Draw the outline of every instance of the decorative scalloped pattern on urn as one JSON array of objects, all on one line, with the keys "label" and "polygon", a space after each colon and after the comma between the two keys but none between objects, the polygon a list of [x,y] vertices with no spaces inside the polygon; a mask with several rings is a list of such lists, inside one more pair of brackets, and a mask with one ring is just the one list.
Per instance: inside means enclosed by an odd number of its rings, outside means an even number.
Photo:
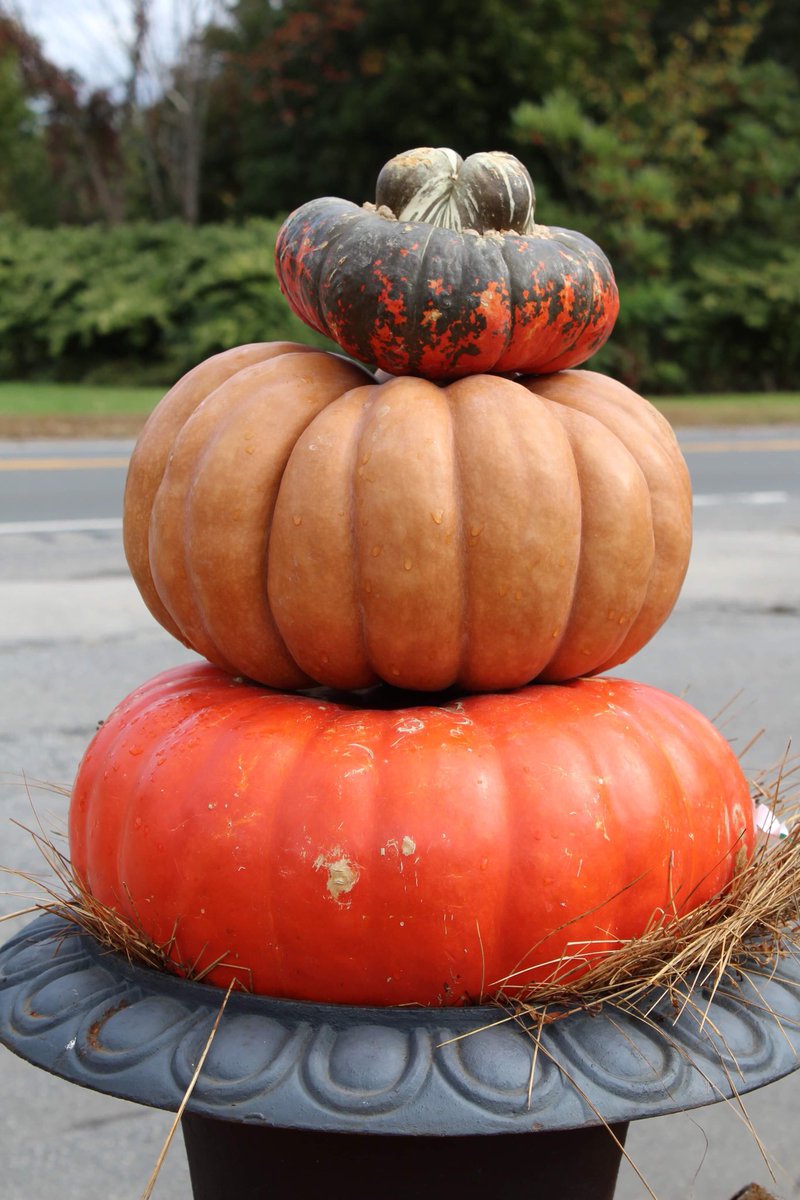
[{"label": "decorative scalloped pattern on urn", "polygon": [[[546,1053],[537,1055],[533,1090],[528,1096],[534,1041],[516,1022],[498,1023],[498,1008],[448,1009],[368,1008],[300,1003],[233,993],[188,1107],[192,1112],[238,1121],[332,1131],[446,1135],[575,1128],[598,1123],[592,1105],[611,1123],[696,1107],[730,1095],[733,1076],[739,1092],[749,1091],[795,1069],[800,1048],[800,965],[789,955],[755,988],[741,975],[722,985],[711,1006],[713,1018],[702,1027],[689,1007],[676,1025],[672,1009],[662,1000],[644,1020],[616,1011],[574,1014],[545,1028]],[[42,916],[0,951],[0,1040],[25,1059],[64,1078],[105,1093],[167,1109],[178,1108],[223,999],[221,991],[128,964],[58,918]],[[778,1016],[764,1015],[768,1004]]]}]

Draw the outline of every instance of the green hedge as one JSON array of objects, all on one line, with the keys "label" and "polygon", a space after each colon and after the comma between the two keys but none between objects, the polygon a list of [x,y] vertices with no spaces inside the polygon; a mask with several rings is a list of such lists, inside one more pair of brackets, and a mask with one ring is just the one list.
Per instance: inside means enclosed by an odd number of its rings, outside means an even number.
[{"label": "green hedge", "polygon": [[140,223],[109,229],[101,227],[63,227],[53,230],[28,228],[7,217],[0,219],[0,378],[75,381],[102,383],[169,384],[202,359],[230,346],[255,341],[286,339],[329,345],[292,315],[279,290],[273,266],[273,251],[278,222],[253,219],[242,225],[214,225],[192,228],[178,222]]},{"label": "green hedge", "polygon": [[[279,222],[254,219],[240,225],[207,225],[195,229],[177,222],[135,224],[111,229],[69,227],[47,230],[27,227],[10,218],[0,216],[0,378],[168,385],[203,358],[231,346],[252,341],[287,339],[330,346],[291,314],[274,278],[273,249]],[[736,250],[696,261],[684,280],[638,273],[635,280],[621,276],[622,311],[612,338],[591,364],[650,394],[795,388],[800,366],[800,250],[771,244],[755,256],[760,266],[737,260]]]}]

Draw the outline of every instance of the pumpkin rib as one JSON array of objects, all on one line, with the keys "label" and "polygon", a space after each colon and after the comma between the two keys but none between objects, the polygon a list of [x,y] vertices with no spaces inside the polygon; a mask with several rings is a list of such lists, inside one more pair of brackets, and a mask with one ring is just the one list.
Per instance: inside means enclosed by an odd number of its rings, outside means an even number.
[{"label": "pumpkin rib", "polygon": [[[143,915],[134,898],[138,895],[147,903],[146,889],[141,888],[137,874],[143,864],[138,854],[135,839],[148,836],[149,826],[142,816],[133,816],[140,802],[139,790],[133,790],[128,798],[124,814],[118,827],[122,834],[109,838],[116,850],[115,869],[119,879],[120,894],[100,898],[120,912],[135,927],[141,926]],[[191,744],[192,732],[202,723],[204,731],[210,726],[218,731],[222,729],[224,720],[219,706],[207,703],[198,711],[188,712],[178,718],[176,723],[160,743],[141,755],[140,771],[143,775],[150,776],[159,764],[165,753],[180,751]],[[177,914],[174,928],[159,930],[154,940],[160,943],[168,941],[174,932],[176,948],[180,946],[180,918]],[[173,851],[175,858],[173,866],[176,876],[185,870],[186,864],[177,845]],[[166,850],[156,838],[153,851],[162,860]],[[215,749],[209,746],[208,757],[213,757]]]},{"label": "pumpkin rib", "polygon": [[[123,781],[116,772],[101,774],[104,762],[118,760],[127,739],[155,701],[165,708],[187,689],[186,668],[174,668],[172,672],[148,681],[129,695],[115,711],[122,718],[118,724],[104,723],[94,738],[84,758],[86,773],[82,775],[85,790],[77,795],[73,792],[70,808],[70,846],[72,867],[83,884],[92,879],[91,891],[100,901],[129,914],[129,901],[122,872],[122,838],[119,831],[125,827],[131,807],[137,796],[133,791],[124,802],[111,804],[104,811],[111,814],[113,829],[107,845],[103,837],[96,838],[95,822],[91,820],[100,791],[106,800],[108,788],[118,788]],[[110,880],[115,876],[120,879],[120,887],[115,887]],[[140,754],[128,752],[138,762]],[[91,770],[92,757],[95,764]]]},{"label": "pumpkin rib", "polygon": [[[737,869],[748,857],[747,839],[749,826],[752,819],[753,801],[736,758],[730,752],[730,747],[714,724],[701,713],[687,705],[687,711],[668,711],[660,693],[650,697],[646,719],[654,723],[657,719],[661,724],[675,731],[675,741],[680,745],[688,745],[692,752],[694,769],[698,772],[703,766],[697,761],[695,740],[687,741],[685,730],[689,725],[693,733],[713,743],[716,768],[715,777],[718,798],[738,787],[740,803],[724,806],[725,830],[720,841],[718,859],[713,865],[714,883],[705,889],[710,895],[717,895],[725,885],[725,860],[733,856]],[[700,835],[692,843],[695,859],[699,852]],[[686,812],[694,819],[694,809],[687,797]],[[724,779],[725,787],[719,782]],[[694,893],[691,898],[694,905]]]},{"label": "pumpkin rib", "polygon": [[186,643],[230,674],[247,673],[246,669],[223,651],[213,628],[216,622],[204,603],[203,575],[207,567],[204,545],[210,534],[212,543],[216,542],[218,508],[214,505],[210,514],[197,511],[208,477],[214,474],[218,448],[229,438],[238,415],[232,400],[235,388],[252,378],[249,368],[213,391],[190,416],[177,435],[161,487],[154,502],[151,521],[154,543],[158,547],[154,578],[174,621],[178,624]]},{"label": "pumpkin rib", "polygon": [[[521,886],[507,886],[506,891],[502,928],[524,927],[520,923],[524,914],[534,926],[541,917],[542,897],[547,887],[546,878],[527,880],[527,896]],[[534,957],[542,961],[542,954],[547,957],[546,946],[549,938],[547,933],[532,936],[530,944],[521,943],[525,948],[519,955],[516,962],[506,964],[503,979],[486,979],[487,986],[503,989],[503,983],[518,984],[520,977],[530,970],[529,960]],[[512,847],[530,846],[534,839],[543,839],[545,834],[536,818],[541,814],[532,814],[526,806],[512,805],[513,835]],[[513,797],[517,789],[514,776],[519,774],[519,764],[515,756],[510,755],[506,757],[503,733],[499,730],[500,736],[493,736],[492,741],[502,762],[507,796]],[[508,880],[512,879],[514,870],[508,870]],[[520,711],[525,712],[525,704],[520,702]],[[513,851],[511,856],[513,869]]]},{"label": "pumpkin rib", "polygon": [[[259,894],[256,898],[258,911],[264,910],[268,914],[269,930],[259,931],[259,939],[269,951],[275,965],[276,977],[285,994],[290,994],[292,983],[291,972],[287,966],[287,952],[296,939],[286,935],[293,932],[298,919],[297,906],[284,904],[279,896],[274,895],[269,886],[269,870],[262,870],[257,873],[256,887]],[[301,796],[298,787],[306,759],[313,754],[313,748],[325,734],[324,728],[310,726],[306,731],[307,736],[298,738],[290,764],[286,765],[274,785],[281,788],[284,794],[295,798],[294,803],[305,803],[305,797]],[[262,815],[261,834],[257,849],[257,857],[267,868],[274,854],[280,854],[286,843],[283,824],[289,814],[288,805],[274,804]],[[301,721],[295,724],[295,731],[301,728]]]},{"label": "pumpkin rib", "polygon": [[[669,438],[660,437],[642,426],[638,414],[626,405],[612,402],[607,396],[606,390],[624,387],[604,377],[602,386],[590,380],[596,390],[588,393],[579,372],[566,372],[544,378],[526,377],[519,380],[526,388],[558,403],[594,416],[630,451],[642,470],[650,492],[654,534],[656,541],[656,556],[647,595],[638,617],[613,655],[593,669],[593,673],[608,670],[627,660],[649,640],[666,619],[675,603],[687,568],[691,541],[691,486],[684,460]],[[648,412],[648,406],[642,408],[643,415]]]},{"label": "pumpkin rib", "polygon": [[[507,286],[500,273],[502,257],[494,240],[477,234],[457,235],[452,231],[434,228],[426,245],[426,252],[432,244],[440,257],[436,269],[424,270],[424,261],[414,262],[414,277],[409,289],[418,309],[422,304],[423,287],[429,289],[424,298],[425,307],[406,346],[407,371],[423,378],[437,380],[492,371],[495,367],[505,341],[505,327],[511,318],[510,305],[498,312],[498,298],[508,294]],[[451,276],[460,266],[460,275],[456,282]],[[461,369],[462,359],[470,364],[466,372]]]},{"label": "pumpkin rib", "polygon": [[[591,737],[581,720],[568,721],[565,732],[569,740],[570,771],[575,771],[575,749],[580,746],[591,764],[591,776],[599,782],[598,798],[603,805],[594,821],[609,849],[618,886],[609,899],[595,898],[585,913],[594,926],[598,947],[604,935],[614,941],[640,935],[654,921],[674,915],[668,907],[667,888],[672,872],[670,851],[660,861],[653,858],[650,845],[670,846],[691,828],[690,820],[679,830],[664,821],[677,803],[687,818],[689,814],[684,785],[670,756],[640,716],[648,707],[649,695],[646,689],[636,698],[642,702],[634,708],[619,701],[617,688],[599,718],[610,725],[609,735],[604,738]],[[630,800],[626,806],[609,806],[609,783],[617,782],[633,767],[645,773],[629,779]],[[643,908],[636,890],[638,883],[647,883],[648,877],[665,901],[652,909]],[[696,858],[692,855],[689,861],[681,860],[675,872],[690,879]],[[588,863],[588,868],[603,873],[608,864]],[[599,686],[619,684],[620,680],[597,680]],[[626,684],[629,699],[637,685]],[[595,685],[595,680],[581,680],[580,685]],[[695,881],[693,891],[699,891],[702,881]],[[598,950],[588,943],[590,956]],[[565,685],[574,689],[576,682]]]},{"label": "pumpkin rib", "polygon": [[[637,696],[637,705],[634,711],[629,704],[625,706],[617,705],[617,710],[627,721],[625,736],[630,736],[630,723],[635,720],[639,737],[643,734],[652,753],[657,757],[674,784],[670,799],[679,805],[683,816],[682,828],[678,829],[671,824],[666,828],[672,847],[678,840],[685,858],[678,867],[691,878],[695,878],[695,865],[697,857],[691,840],[681,836],[687,829],[691,830],[691,808],[674,759],[666,750],[662,742],[663,730],[652,730],[650,720],[650,695],[640,692]],[[729,849],[720,859],[720,864],[713,863],[705,874],[696,879],[690,893],[682,897],[673,891],[669,899],[670,909],[665,905],[654,911],[653,920],[659,917],[668,918],[685,914],[687,906],[692,907],[692,897],[699,896],[701,900],[710,899],[716,888],[708,895],[702,894],[709,889],[704,888],[713,871],[731,855]],[[672,848],[668,860],[668,881],[673,873]],[[670,714],[662,711],[662,716],[669,720]]]},{"label": "pumpkin rib", "polygon": [[[580,553],[570,609],[554,651],[540,677],[546,681],[585,675],[588,665],[582,653],[604,661],[619,648],[639,615],[646,598],[655,555],[649,487],[635,456],[603,424],[590,414],[568,408],[542,397],[541,401],[565,430],[576,466],[581,507]],[[613,628],[613,637],[606,636],[604,653],[599,650],[600,635],[598,621],[602,611],[605,629]],[[592,505],[586,505],[587,493],[592,495]],[[590,646],[582,652],[581,642]]]},{"label": "pumpkin rib", "polygon": [[[413,356],[416,357],[425,351],[421,342],[423,295],[419,287],[411,287],[408,292],[406,316],[405,320],[410,330],[416,331],[413,342]],[[432,225],[426,234],[424,243],[419,255],[419,275],[424,278],[430,277],[430,272],[427,268],[427,255],[432,252],[432,245],[438,229]]]},{"label": "pumpkin rib", "polygon": [[455,556],[458,575],[458,589],[461,599],[460,619],[458,625],[460,631],[458,657],[456,671],[450,683],[464,678],[466,673],[471,631],[469,620],[470,609],[467,534],[464,511],[467,492],[463,459],[457,434],[457,420],[452,397],[445,391],[448,401],[448,410],[450,418],[450,452],[452,456],[454,485],[453,494],[455,521],[454,542],[459,548]]},{"label": "pumpkin rib", "polygon": [[[551,356],[550,343],[556,345],[562,340],[561,329],[548,319],[542,320],[544,309],[553,307],[553,296],[548,301],[546,293],[538,298],[539,307],[532,313],[528,321],[519,318],[535,303],[529,293],[525,305],[510,303],[512,328],[529,326],[529,337],[535,333],[537,353],[537,374],[540,370],[539,359],[544,355],[546,364]],[[527,261],[521,253],[521,247],[532,239],[542,242],[540,264],[543,274],[553,274],[544,270],[544,263],[547,253],[551,248],[551,239],[540,232],[540,227],[536,226],[530,235],[504,236],[500,245],[500,250],[508,275],[508,295],[524,295],[526,282],[528,287],[538,280],[535,274],[530,278],[528,271],[521,271],[518,279],[513,266]],[[512,353],[512,341],[509,335],[494,365],[494,369],[499,372],[512,372],[517,368],[518,354]],[[569,345],[570,352],[575,341]]]},{"label": "pumpkin rib", "polygon": [[[495,376],[482,378],[468,377],[450,385],[451,394],[460,398],[459,436],[469,457],[470,488],[462,511],[468,536],[469,655],[470,664],[461,679],[472,691],[525,685],[545,668],[571,606],[580,551],[580,497],[577,471],[566,433],[539,399],[517,391],[515,383]],[[498,577],[497,547],[501,547],[502,576]],[[504,464],[502,473],[492,469],[494,460]],[[518,513],[521,496],[526,501]]]},{"label": "pumpkin rib", "polygon": [[[686,819],[689,813],[684,787],[674,762],[640,716],[639,705],[634,712],[630,705],[622,705],[615,701],[614,706],[615,717],[621,726],[620,733],[627,743],[633,738],[639,746],[646,746],[650,754],[642,756],[651,769],[654,758],[670,785],[669,799],[672,805],[678,804],[684,816],[684,828],[691,825]],[[676,893],[670,892],[666,904],[657,906],[647,920],[649,924],[677,914],[679,910]],[[667,884],[671,887],[673,850],[671,848],[666,861],[653,862],[652,867],[660,872],[666,868]],[[668,844],[673,844],[680,831],[672,825],[667,825],[666,830]],[[651,777],[649,789],[646,785],[640,789],[641,794],[659,793],[654,781]],[[694,865],[693,854],[688,864],[680,864],[688,875]],[[627,900],[624,892],[618,897],[619,907],[623,911]],[[639,814],[637,809],[632,815],[628,828],[634,827]],[[625,827],[620,832],[623,846],[629,845]],[[662,803],[659,807],[659,815],[664,815],[667,806]],[[647,705],[646,700],[640,707],[646,711]],[[666,907],[671,904],[671,911]]]},{"label": "pumpkin rib", "polygon": [[[420,686],[434,690],[448,687],[456,680],[462,636],[469,634],[464,622],[465,587],[458,549],[458,529],[462,515],[456,496],[456,464],[451,454],[454,418],[449,392],[424,381],[399,378],[373,390],[367,416],[373,446],[359,491],[365,523],[368,519],[379,552],[373,559],[365,553],[361,560],[363,575],[375,582],[365,606],[369,662],[379,678],[408,687]],[[416,415],[422,409],[428,424],[428,437],[421,442],[416,439]],[[384,471],[383,478],[372,481],[368,469]],[[404,505],[397,504],[397,496],[404,497]],[[431,537],[431,524],[438,530]]]},{"label": "pumpkin rib", "polygon": [[[312,327],[341,346],[349,353],[339,336],[340,330],[339,319],[335,317],[333,309],[326,309],[324,317],[320,318],[319,313],[326,301],[323,281],[329,288],[336,274],[347,270],[348,253],[343,232],[337,227],[324,231],[328,242],[323,247],[323,252],[315,262],[314,285],[315,295],[310,297],[305,311],[311,313],[316,324],[303,317]],[[358,213],[354,213],[353,221],[357,221]]]},{"label": "pumpkin rib", "polygon": [[182,567],[188,591],[184,598],[187,603],[181,625],[184,635],[199,652],[222,668],[233,674],[238,673],[235,664],[220,648],[218,638],[213,631],[213,620],[202,600],[202,591],[198,568],[203,565],[203,560],[196,555],[193,533],[195,525],[199,523],[202,531],[203,521],[197,522],[194,502],[198,491],[197,484],[215,458],[215,452],[236,416],[228,411],[215,423],[210,438],[202,444],[197,458],[194,462],[190,491],[186,496],[182,508],[182,535],[179,540],[183,558]]},{"label": "pumpkin rib", "polygon": [[[615,891],[605,900],[594,895],[586,914],[594,928],[595,938],[583,945],[591,963],[602,950],[603,936],[614,941],[626,936],[630,922],[629,891],[654,868],[651,862],[644,873],[640,864],[632,863],[626,828],[630,814],[628,807],[618,812],[609,802],[608,787],[609,765],[608,757],[603,755],[604,746],[598,746],[583,728],[573,726],[569,727],[570,756],[574,755],[574,748],[579,745],[590,765],[591,775],[598,783],[599,814],[595,819],[595,827],[602,830],[603,838],[614,851],[614,867],[617,884]],[[606,863],[594,861],[586,865],[589,870],[602,876]],[[642,743],[634,732],[631,747]]]},{"label": "pumpkin rib", "polygon": [[[675,520],[674,499],[682,493],[684,481],[670,456],[667,456],[669,470],[652,477],[644,471],[650,493],[657,554],[648,592],[638,618],[618,648],[597,670],[602,671],[609,670],[626,661],[641,649],[664,623],[675,605],[688,567],[691,538],[691,493],[688,494],[688,513],[684,512],[683,528],[687,532],[684,540]],[[660,502],[665,474],[672,474],[672,485],[667,489],[670,503],[663,506]],[[679,559],[685,564],[681,572],[674,572],[671,560]],[[664,454],[663,447],[658,443],[652,442],[658,454]]]},{"label": "pumpkin rib", "polygon": [[[307,325],[323,335],[332,338],[346,349],[335,335],[328,320],[321,315],[323,310],[322,275],[321,269],[311,273],[306,255],[307,249],[313,249],[309,239],[314,226],[310,209],[308,225],[302,232],[297,257],[297,267],[298,273],[294,281],[295,285],[294,295],[297,299],[296,313]],[[342,233],[336,228],[331,231],[326,247],[325,260],[340,250],[339,243],[342,239]],[[343,219],[347,225],[356,218],[357,213],[343,215]],[[306,291],[299,286],[303,276],[307,277],[309,283]],[[278,250],[280,243],[280,231],[276,246],[276,266],[279,261]]]},{"label": "pumpkin rib", "polygon": [[272,616],[289,653],[310,681],[320,679],[339,688],[359,688],[375,682],[363,649],[359,618],[353,616],[358,600],[352,560],[352,544],[343,542],[348,536],[348,516],[353,485],[347,470],[353,457],[354,437],[368,387],[357,387],[344,392],[317,411],[290,450],[280,479],[269,536],[266,590]]},{"label": "pumpkin rib", "polygon": [[351,468],[349,472],[350,486],[347,492],[349,499],[349,511],[346,523],[350,534],[350,553],[353,585],[353,595],[358,616],[361,652],[363,658],[372,673],[372,682],[378,681],[379,676],[369,651],[367,628],[367,617],[364,596],[364,583],[362,578],[361,565],[364,549],[358,526],[358,500],[357,493],[358,469],[365,452],[363,444],[368,422],[368,404],[362,406],[355,428],[352,440],[353,450]]},{"label": "pumpkin rib", "polygon": [[138,438],[129,463],[124,500],[123,547],[131,572],[137,580],[145,603],[155,618],[177,638],[182,639],[159,595],[152,578],[149,556],[149,521],[153,500],[164,474],[169,450],[176,434],[189,415],[208,394],[232,375],[252,363],[284,353],[320,353],[314,348],[291,342],[266,342],[237,346],[206,359],[183,376],[149,415]]},{"label": "pumpkin rib", "polygon": [[[196,481],[207,470],[231,417],[231,405],[224,404],[243,377],[250,380],[249,367],[231,376],[205,397],[190,411],[169,446],[170,453],[152,504],[150,522],[150,555],[152,576],[162,602],[181,634],[181,640],[230,673],[237,673],[237,667],[224,655],[208,632],[206,616],[201,605],[194,553],[193,524],[193,503],[197,494]],[[215,417],[213,422],[203,419],[212,411]]]},{"label": "pumpkin rib", "polygon": [[[718,729],[701,713],[686,704],[678,711],[663,701],[663,693],[639,685],[635,713],[628,704],[628,712],[648,734],[654,746],[658,746],[678,781],[687,829],[696,821],[696,806],[692,805],[678,771],[678,754],[691,752],[691,766],[694,771],[702,769],[695,756],[696,738],[702,737],[706,755],[715,762],[715,783],[725,776],[730,793],[738,785],[742,807],[731,805],[724,807],[725,829],[721,835],[718,857],[697,880],[693,889],[684,899],[684,912],[695,905],[697,895],[702,900],[712,899],[726,883],[725,864],[732,856],[736,858],[745,847],[748,821],[745,805],[749,813],[753,802],[737,765],[737,779],[733,779],[730,749]],[[700,849],[709,839],[711,831],[698,829],[683,847],[689,851],[691,874],[694,875]],[[673,732],[669,749],[665,746],[665,733]],[[712,795],[705,797],[706,810],[710,812]],[[741,822],[737,828],[731,825],[737,812]],[[725,789],[719,786],[718,796],[723,796]]]},{"label": "pumpkin rib", "polygon": [[[539,361],[543,355],[546,361],[552,356],[551,345],[558,346],[561,332],[549,318],[550,313],[545,311],[553,308],[553,297],[548,298],[546,291],[540,292],[539,277],[522,266],[527,260],[521,252],[521,247],[534,238],[542,243],[539,265],[543,274],[547,275],[544,260],[548,252],[553,249],[553,242],[547,235],[540,232],[542,227],[535,226],[528,235],[505,236],[500,247],[507,268],[509,281],[509,295],[519,295],[525,302],[510,305],[513,325],[518,338],[521,331],[526,334],[528,341],[535,339],[537,359],[537,374],[539,370]],[[515,372],[520,356],[518,352],[514,352],[509,338],[501,356],[497,360],[495,370],[503,372]],[[525,355],[529,355],[531,351],[526,348]],[[536,300],[532,296],[532,292],[536,293]]]},{"label": "pumpkin rib", "polygon": [[[606,405],[619,414],[621,428],[623,422],[629,427],[632,422],[647,428],[647,432],[673,464],[676,474],[680,476],[685,485],[684,491],[691,491],[689,472],[675,431],[667,418],[652,404],[620,382],[598,372],[571,369],[559,373],[559,380],[569,386],[574,381],[580,383],[579,377],[588,377],[592,385],[600,391],[604,410]],[[616,432],[614,423],[605,422],[612,432]]]},{"label": "pumpkin rib", "polygon": [[[557,348],[551,356],[537,365],[537,374],[543,374],[567,368],[583,361],[600,348],[610,335],[611,329],[603,326],[594,336],[585,337],[595,320],[596,311],[604,291],[598,277],[596,264],[592,261],[582,261],[579,253],[594,255],[600,249],[589,239],[581,237],[569,237],[570,231],[553,226],[552,235],[564,254],[567,250],[572,251],[571,264],[578,276],[581,293],[588,292],[583,320],[579,323],[571,313],[571,321],[563,328],[568,329],[570,324],[574,324],[574,336],[567,344]],[[574,299],[576,287],[571,275],[568,275]],[[585,350],[578,347],[585,340]]]},{"label": "pumpkin rib", "polygon": [[[339,747],[343,729],[351,715],[346,707],[321,701],[319,707],[326,713],[327,723],[312,728],[286,777],[280,780],[282,793],[293,796],[304,812],[303,827],[306,845],[298,847],[294,806],[274,804],[271,825],[273,844],[280,855],[292,849],[299,860],[287,876],[286,885],[297,895],[295,904],[275,903],[270,904],[274,942],[270,949],[275,965],[278,994],[292,995],[298,985],[298,974],[307,973],[305,965],[296,962],[296,949],[308,938],[308,916],[306,910],[317,896],[323,896],[323,908],[333,904],[339,910],[350,909],[364,866],[360,854],[348,844],[347,829],[343,828],[356,801],[357,790],[351,777],[345,794],[340,765],[341,755],[334,754],[333,762],[324,751],[331,743]],[[362,811],[358,820],[348,822],[363,835],[364,827]],[[346,978],[346,963],[343,956],[339,966],[342,976]],[[343,928],[343,940],[352,939],[352,932]],[[359,937],[367,941],[366,931],[359,930]],[[316,952],[324,957],[325,949],[320,947]],[[331,790],[330,781],[334,779],[336,783]],[[326,832],[317,831],[326,825]]]}]

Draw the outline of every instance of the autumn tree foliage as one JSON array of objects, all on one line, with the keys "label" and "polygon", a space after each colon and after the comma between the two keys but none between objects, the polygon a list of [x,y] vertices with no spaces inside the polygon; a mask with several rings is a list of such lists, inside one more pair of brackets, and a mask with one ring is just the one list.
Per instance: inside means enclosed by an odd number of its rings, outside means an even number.
[{"label": "autumn tree foliage", "polygon": [[[532,64],[545,41],[542,31],[523,17],[519,0],[491,0],[465,5],[459,0],[439,0],[434,11],[427,0],[410,0],[391,6],[380,0],[288,0],[276,6],[258,0],[237,0],[229,10],[230,25],[214,34],[222,62],[213,90],[205,198],[212,213],[270,211],[292,208],[312,195],[333,194],[360,201],[369,198],[380,165],[395,153],[415,145],[452,145],[465,155],[481,149],[511,149],[510,111],[531,94]],[[560,0],[536,0],[541,13],[561,8]]]},{"label": "autumn tree foliage", "polygon": [[39,41],[11,18],[0,16],[0,66],[7,77],[17,80],[20,96],[27,100],[30,119],[29,136],[37,129],[39,145],[46,161],[40,164],[40,182],[51,182],[56,190],[50,215],[65,220],[79,221],[100,216],[110,223],[118,223],[126,213],[120,165],[122,152],[115,120],[115,106],[107,91],[100,89],[85,90],[77,73],[58,68],[43,54]]},{"label": "autumn tree foliage", "polygon": [[[573,220],[601,241],[614,263],[622,294],[621,316],[614,342],[604,353],[604,360],[621,378],[657,380],[660,388],[711,387],[724,374],[742,390],[794,386],[800,361],[796,330],[800,304],[800,255],[796,235],[800,164],[795,148],[800,140],[800,83],[795,72],[765,52],[775,34],[766,4],[715,0],[676,27],[660,7],[616,6],[628,19],[618,24],[616,43],[629,68],[621,78],[599,70],[582,89],[569,78],[537,102],[525,102],[512,113],[513,128],[524,154],[539,164],[540,195],[553,221]],[[608,10],[597,18],[607,24],[614,16]]]},{"label": "autumn tree foliage", "polygon": [[[179,216],[192,225],[200,219],[200,183],[207,104],[213,72],[204,25],[200,25],[194,0],[181,0],[186,18],[176,61],[164,62],[155,52],[153,42],[153,0],[130,0],[130,38],[120,46],[120,75],[114,86],[93,87],[76,72],[58,67],[44,54],[40,42],[13,17],[3,15],[0,2],[0,80],[13,80],[38,137],[44,156],[42,183],[50,195],[49,218],[68,224],[100,220],[110,225],[141,217],[160,219]],[[19,212],[21,198],[18,194],[7,207]],[[12,140],[15,151],[20,152],[20,139]],[[0,105],[4,93],[0,81]]]}]

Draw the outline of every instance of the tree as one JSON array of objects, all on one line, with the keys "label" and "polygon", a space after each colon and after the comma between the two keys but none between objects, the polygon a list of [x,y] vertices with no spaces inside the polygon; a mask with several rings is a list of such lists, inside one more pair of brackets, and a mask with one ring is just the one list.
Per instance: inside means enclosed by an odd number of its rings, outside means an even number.
[{"label": "tree", "polygon": [[[259,0],[238,0],[230,6],[231,25],[213,36],[224,57],[211,102],[208,188],[205,194],[207,213],[284,211],[315,195],[336,194],[358,201],[370,198],[379,167],[394,154],[419,144],[450,145],[464,155],[480,149],[512,149],[509,115],[514,105],[529,95],[532,78],[550,86],[555,78],[549,56],[549,25],[562,23],[574,0],[488,0],[466,6],[459,0],[439,0],[433,20],[428,0],[408,0],[400,5],[387,5],[384,0],[289,0],[277,6]],[[538,21],[525,20],[520,11],[537,11]]]},{"label": "tree", "polygon": [[[205,36],[206,21],[218,11],[221,0],[181,0],[173,5],[175,60],[160,53],[154,36],[152,0],[129,0],[130,37],[121,36],[124,62],[117,85],[105,88],[91,88],[76,72],[61,69],[47,59],[38,40],[13,18],[0,15],[0,61],[6,74],[0,84],[0,103],[17,104],[15,115],[8,111],[10,129],[36,128],[44,153],[43,171],[52,186],[42,188],[42,195],[55,195],[54,213],[66,222],[100,220],[112,225],[141,215],[163,219],[177,214],[190,224],[199,220],[200,184],[207,102],[213,67]],[[26,210],[29,219],[38,220],[35,204]],[[18,78],[16,100],[12,101],[13,83]],[[3,172],[12,190],[8,164]]]},{"label": "tree", "polygon": [[547,179],[548,223],[575,223],[597,238],[609,254],[621,284],[623,304],[617,332],[604,359],[636,386],[643,381],[664,388],[738,386],[790,386],[800,358],[796,335],[800,290],[800,259],[794,227],[800,172],[796,151],[800,131],[800,85],[792,72],[774,61],[756,57],[767,9],[762,3],[712,0],[682,28],[664,30],[663,9],[640,10],[623,34],[628,56],[617,55],[610,69],[597,68],[580,90],[556,87],[539,102],[519,105],[513,117],[518,141],[535,154]]},{"label": "tree", "polygon": [[104,88],[85,91],[77,74],[57,67],[43,54],[40,43],[14,20],[0,15],[0,58],[13,65],[11,69],[18,73],[25,102],[36,107],[40,115],[42,137],[47,156],[49,173],[57,189],[58,216],[62,219],[90,219],[99,212],[110,223],[119,223],[125,212],[121,148],[114,118],[115,108],[113,100]]},{"label": "tree", "polygon": [[145,181],[153,217],[161,218],[177,214],[189,224],[196,224],[200,216],[200,191],[209,95],[214,73],[213,49],[206,36],[207,24],[220,16],[222,0],[180,0],[172,5],[173,40],[177,58],[167,58],[159,51],[154,32],[152,0],[130,0],[131,25],[133,32],[125,47],[128,67],[121,116],[122,132]]},{"label": "tree", "polygon": [[17,56],[7,49],[0,53],[0,211],[13,213],[23,219],[32,219],[40,224],[51,224],[55,218],[56,212],[50,181],[46,150],[42,128],[26,99]]}]

